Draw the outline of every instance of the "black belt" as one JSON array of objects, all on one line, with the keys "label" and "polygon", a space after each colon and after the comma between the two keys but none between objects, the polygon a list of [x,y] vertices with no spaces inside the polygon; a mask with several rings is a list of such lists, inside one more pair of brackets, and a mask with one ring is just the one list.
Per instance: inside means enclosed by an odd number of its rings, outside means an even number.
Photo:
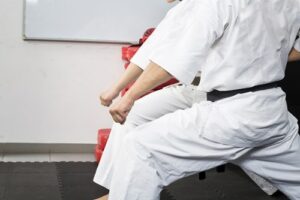
[{"label": "black belt", "polygon": [[210,101],[214,102],[215,101],[221,100],[221,99],[233,96],[237,94],[249,92],[252,92],[260,90],[268,89],[272,88],[279,87],[279,80],[278,82],[274,82],[265,84],[259,85],[253,87],[240,89],[233,90],[227,91],[222,91],[214,90],[210,92],[207,93],[207,100]]}]

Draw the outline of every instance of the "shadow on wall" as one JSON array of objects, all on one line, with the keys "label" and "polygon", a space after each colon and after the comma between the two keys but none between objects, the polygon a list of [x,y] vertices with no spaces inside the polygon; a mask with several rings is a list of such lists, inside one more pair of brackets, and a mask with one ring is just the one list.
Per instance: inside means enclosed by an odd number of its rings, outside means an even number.
[{"label": "shadow on wall", "polygon": [[286,92],[287,96],[287,101],[289,110],[292,114],[296,116],[299,121],[300,121],[300,98],[299,94],[300,90],[300,63],[299,61],[297,62],[292,62],[287,65],[286,74],[285,78],[282,82],[282,89]]}]

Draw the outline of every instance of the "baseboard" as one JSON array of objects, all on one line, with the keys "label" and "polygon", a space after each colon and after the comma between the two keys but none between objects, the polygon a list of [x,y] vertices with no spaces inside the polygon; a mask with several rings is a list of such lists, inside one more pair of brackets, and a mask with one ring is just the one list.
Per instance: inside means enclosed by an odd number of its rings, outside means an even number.
[{"label": "baseboard", "polygon": [[96,144],[61,144],[63,143],[56,144],[52,144],[32,143],[0,143],[0,153],[93,153],[95,145]]}]

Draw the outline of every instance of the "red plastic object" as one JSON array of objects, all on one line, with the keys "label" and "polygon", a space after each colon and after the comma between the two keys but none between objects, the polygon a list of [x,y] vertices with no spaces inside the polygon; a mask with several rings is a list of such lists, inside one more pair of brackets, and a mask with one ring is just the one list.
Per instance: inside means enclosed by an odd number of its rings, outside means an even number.
[{"label": "red plastic object", "polygon": [[105,147],[111,131],[111,129],[99,129],[98,132],[98,138],[97,142],[98,141],[97,145],[95,145],[94,153],[96,161],[98,162],[100,161]]},{"label": "red plastic object", "polygon": [[156,28],[150,28],[146,30],[144,34],[144,37],[148,37],[152,34],[155,29]]},{"label": "red plastic object", "polygon": [[122,56],[122,60],[128,61],[127,60],[127,51],[128,47],[126,46],[121,48]]},{"label": "red plastic object", "polygon": [[131,45],[133,46],[123,47],[122,48],[122,59],[125,61],[131,61],[129,60],[133,57],[140,47],[140,45]]},{"label": "red plastic object", "polygon": [[96,162],[100,162],[103,152],[102,150],[98,148],[98,145],[95,145],[94,153],[96,161]]},{"label": "red plastic object", "polygon": [[143,36],[140,40],[140,42],[139,40],[140,44],[143,44],[149,37],[153,32],[155,29],[156,28],[150,28],[146,30]]},{"label": "red plastic object", "polygon": [[141,46],[132,46],[128,48],[127,53],[127,57],[129,61],[132,57],[133,57],[140,47]]},{"label": "red plastic object", "polygon": [[124,65],[124,68],[127,69],[128,65],[129,67],[130,62],[126,62]]},{"label": "red plastic object", "polygon": [[99,149],[104,150],[106,144],[110,133],[111,129],[99,129],[98,132],[98,145]]},{"label": "red plastic object", "polygon": [[126,61],[130,61],[130,60],[135,54],[143,43],[148,39],[155,29],[156,28],[150,28],[146,30],[143,35],[142,38],[139,39],[139,44],[135,45],[128,46],[122,47],[122,60]]}]

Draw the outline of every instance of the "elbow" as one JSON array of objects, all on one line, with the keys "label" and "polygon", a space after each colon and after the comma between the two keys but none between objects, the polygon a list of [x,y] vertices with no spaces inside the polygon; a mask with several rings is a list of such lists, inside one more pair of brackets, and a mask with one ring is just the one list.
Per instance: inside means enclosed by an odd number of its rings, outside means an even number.
[{"label": "elbow", "polygon": [[294,48],[293,48],[289,55],[288,60],[289,62],[298,61],[300,60],[300,52],[298,51]]}]

